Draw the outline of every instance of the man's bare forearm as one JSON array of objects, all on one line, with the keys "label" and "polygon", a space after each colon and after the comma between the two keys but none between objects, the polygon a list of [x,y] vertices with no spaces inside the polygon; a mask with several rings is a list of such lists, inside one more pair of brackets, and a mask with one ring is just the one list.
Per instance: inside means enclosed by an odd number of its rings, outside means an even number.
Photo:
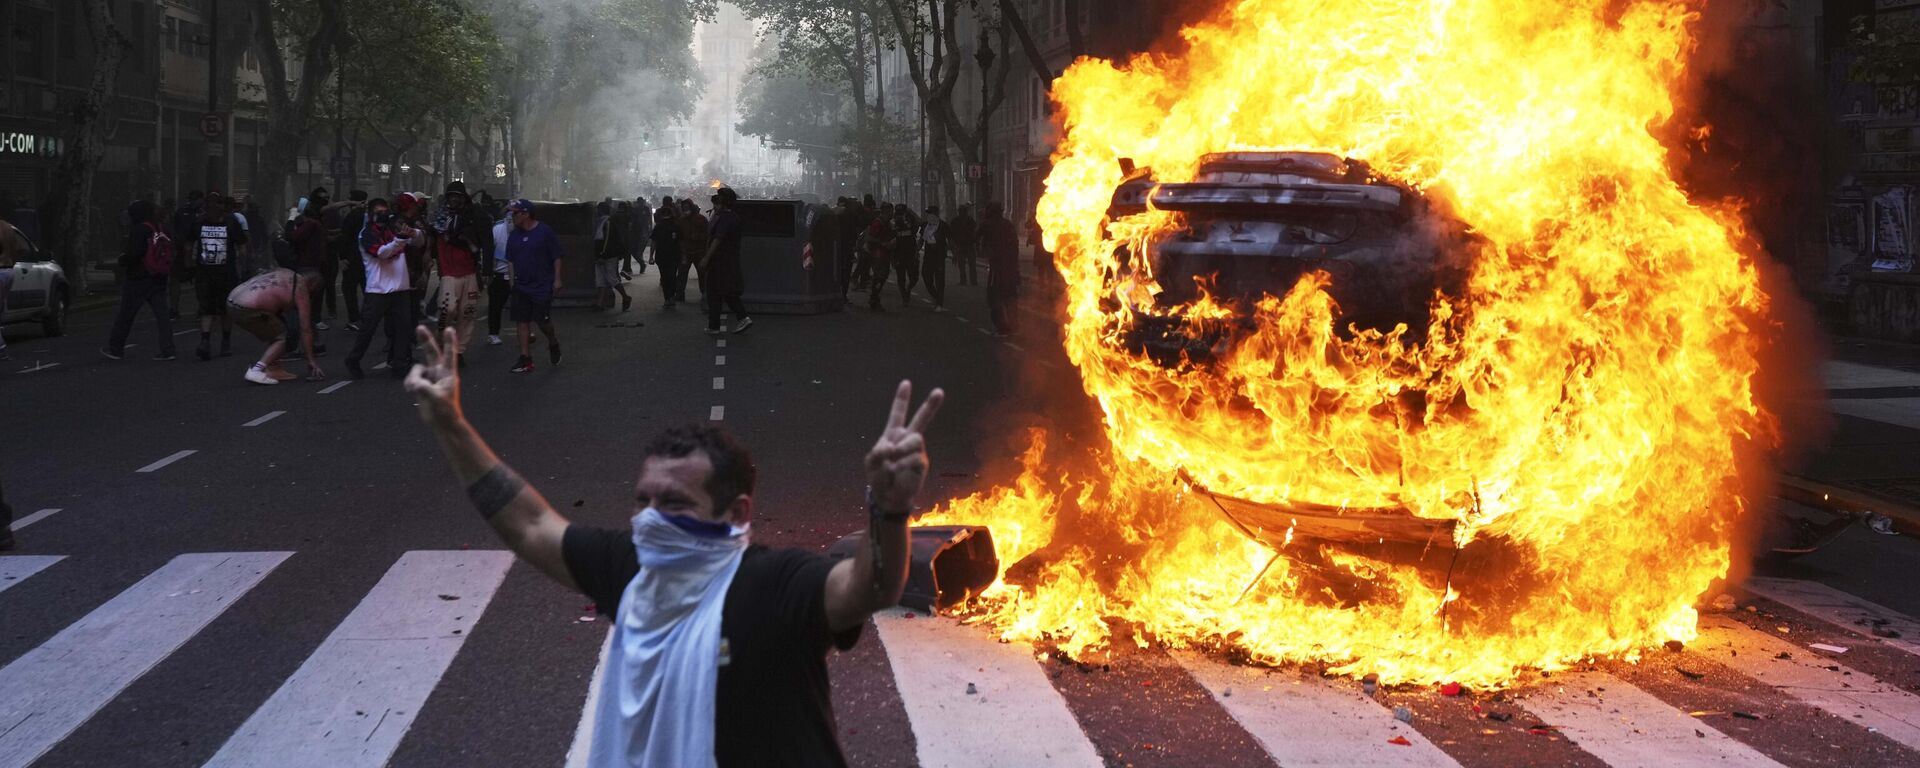
[{"label": "man's bare forearm", "polygon": [[909,554],[909,536],[906,512],[891,513],[883,509],[871,515],[867,535],[867,545],[855,556],[854,573],[866,585],[870,613],[899,603],[908,576]]},{"label": "man's bare forearm", "polygon": [[539,493],[496,456],[464,418],[452,422],[435,424],[433,430],[457,480],[476,509],[508,546],[518,550],[528,533],[547,516],[560,517]]}]

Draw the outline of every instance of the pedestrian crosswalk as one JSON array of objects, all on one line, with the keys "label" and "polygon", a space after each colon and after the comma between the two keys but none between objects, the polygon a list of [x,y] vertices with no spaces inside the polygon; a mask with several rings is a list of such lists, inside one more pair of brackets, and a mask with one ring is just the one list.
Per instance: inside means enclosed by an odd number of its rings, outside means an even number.
[{"label": "pedestrian crosswalk", "polygon": [[[514,558],[505,551],[422,551],[401,553],[329,634],[255,706],[200,752],[207,766],[382,766],[395,759],[426,707],[503,587]],[[874,616],[875,637],[886,661],[874,671],[894,695],[911,732],[913,757],[860,755],[858,741],[849,744],[851,762],[943,766],[1098,766],[1131,761],[1115,743],[1115,718],[1178,716],[1150,695],[1113,702],[1066,694],[1060,663],[1026,644],[999,642],[979,627],[896,608]],[[213,624],[296,552],[231,552],[178,555],[0,668],[0,768],[25,768],[55,749],[163,661]],[[1378,696],[1352,680],[1289,669],[1251,668],[1192,651],[1173,651],[1161,673],[1179,676],[1194,693],[1180,707],[1209,707],[1248,753],[1235,764],[1411,766],[1482,766],[1514,763],[1517,753],[1474,745],[1498,731],[1474,703],[1471,720],[1450,723],[1402,691]],[[1562,753],[1543,753],[1539,760],[1615,766],[1848,765],[1848,752],[1825,756],[1772,739],[1789,730],[1695,709],[1695,695],[1633,670],[1595,668],[1560,672],[1481,701],[1532,724],[1509,732],[1551,734]],[[1882,745],[1877,764],[1920,764],[1920,702],[1911,679],[1875,679],[1889,667],[1813,648],[1813,632],[1770,632],[1772,613],[1704,613],[1700,638],[1686,647],[1683,664],[1737,679],[1741,695],[1767,697]],[[1915,620],[1819,583],[1755,577],[1744,590],[1800,627],[1821,625],[1886,659],[1907,659],[1915,647],[1903,634]],[[59,556],[0,556],[0,617],[30,590],[7,592],[23,582],[45,586],[80,575]],[[581,689],[564,719],[567,727],[545,765],[583,766],[593,694]],[[1541,742],[1520,742],[1518,755],[1526,757]],[[581,623],[600,641],[606,625]],[[1198,764],[1167,754],[1160,765]],[[1690,671],[1680,684],[1705,685]]]}]

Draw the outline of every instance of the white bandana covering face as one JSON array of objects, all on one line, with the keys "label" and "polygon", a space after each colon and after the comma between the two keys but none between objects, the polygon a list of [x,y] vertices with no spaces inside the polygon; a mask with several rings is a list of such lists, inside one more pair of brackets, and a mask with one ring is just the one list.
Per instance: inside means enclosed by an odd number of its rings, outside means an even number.
[{"label": "white bandana covering face", "polygon": [[588,764],[597,768],[678,768],[715,765],[715,712],[724,598],[750,541],[750,526],[733,527],[724,536],[703,536],[687,531],[650,506],[633,518],[632,527],[640,570],[624,591],[602,681]]}]

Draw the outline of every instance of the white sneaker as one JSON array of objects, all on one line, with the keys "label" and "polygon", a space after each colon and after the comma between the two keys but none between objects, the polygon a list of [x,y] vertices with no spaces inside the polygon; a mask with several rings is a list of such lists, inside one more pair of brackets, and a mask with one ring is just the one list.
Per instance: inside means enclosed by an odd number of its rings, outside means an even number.
[{"label": "white sneaker", "polygon": [[325,321],[315,321],[314,326],[315,330],[324,331],[330,329],[330,325]]},{"label": "white sneaker", "polygon": [[497,346],[503,343],[501,336],[497,335],[489,335],[488,340],[488,344]]},{"label": "white sneaker", "polygon": [[754,321],[752,317],[748,316],[741,319],[739,323],[732,329],[732,333],[737,334],[743,333],[751,327]]},{"label": "white sneaker", "polygon": [[277,385],[279,381],[267,374],[264,370],[257,366],[248,369],[244,377],[248,381],[256,384],[265,385]]}]

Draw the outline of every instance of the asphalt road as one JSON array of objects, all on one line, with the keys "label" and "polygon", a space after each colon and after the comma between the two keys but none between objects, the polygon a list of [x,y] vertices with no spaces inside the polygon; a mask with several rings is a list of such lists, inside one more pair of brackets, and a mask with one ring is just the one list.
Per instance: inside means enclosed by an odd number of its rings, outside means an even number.
[{"label": "asphalt road", "polygon": [[[0,585],[0,675],[185,553],[292,553],[46,751],[37,766],[179,766],[203,764],[313,656],[408,552],[500,549],[467,505],[399,383],[380,374],[340,387],[347,332],[327,332],[329,382],[252,386],[240,378],[259,345],[238,337],[236,357],[197,362],[183,334],[181,361],[152,363],[152,327],[137,325],[126,361],[101,358],[107,312],[76,315],[69,336],[42,340],[34,329],[9,328],[15,359],[0,371],[1,468],[17,514],[59,509],[21,530],[17,556],[63,556],[40,572]],[[463,380],[466,410],[483,437],[573,520],[624,527],[639,442],[669,424],[718,418],[756,452],[760,473],[755,540],[777,546],[821,547],[863,524],[860,459],[882,424],[893,385],[902,377],[948,389],[949,402],[930,436],[929,502],[968,493],[1005,476],[1028,424],[1047,424],[1074,440],[1098,434],[1097,420],[1039,309],[1014,341],[988,336],[982,288],[950,287],[952,313],[935,314],[923,302],[877,314],[860,307],[824,316],[761,316],[748,334],[709,338],[699,311],[662,309],[647,274],[632,313],[559,312],[566,363],[514,376],[512,346],[475,345]],[[607,623],[585,621],[589,602],[514,564],[454,654],[390,755],[394,766],[560,766],[573,736]],[[1184,659],[1156,649],[1128,650],[1101,668],[1015,654],[1004,668],[1014,681],[995,702],[1047,733],[1045,712],[1066,713],[1062,763],[1079,765],[1077,748],[1107,765],[1263,765],[1288,761],[1268,733]],[[1607,662],[1592,670],[1719,729],[1696,737],[1739,759],[1750,750],[1787,765],[1920,765],[1920,736],[1870,730],[1770,687],[1768,676],[1692,649],[1638,665]],[[1003,731],[960,732],[960,746],[936,728],[983,715],[928,708],[915,676],[923,666],[994,648],[948,647],[923,659],[895,641],[922,626],[898,616],[831,661],[842,741],[855,765],[930,765],[1021,740]],[[1443,697],[1428,690],[1387,690],[1360,719],[1413,739],[1410,753],[1471,764],[1630,764],[1602,733],[1532,732],[1520,696]],[[1911,539],[1853,531],[1827,550],[1765,575],[1835,588],[1907,615],[1920,615],[1910,576],[1920,556]],[[1856,669],[1902,692],[1920,691],[1920,664],[1899,648],[1883,647],[1756,593],[1738,592],[1742,608],[1727,619],[1799,637],[1847,637]],[[1920,723],[1920,698],[1883,705]],[[1391,721],[1395,704],[1421,713],[1409,728]],[[1512,721],[1486,721],[1480,706],[1517,711]],[[5,738],[10,724],[0,721],[0,765],[10,765]],[[185,450],[192,453],[151,471],[138,471]],[[1767,720],[1723,717],[1737,707]]]}]

